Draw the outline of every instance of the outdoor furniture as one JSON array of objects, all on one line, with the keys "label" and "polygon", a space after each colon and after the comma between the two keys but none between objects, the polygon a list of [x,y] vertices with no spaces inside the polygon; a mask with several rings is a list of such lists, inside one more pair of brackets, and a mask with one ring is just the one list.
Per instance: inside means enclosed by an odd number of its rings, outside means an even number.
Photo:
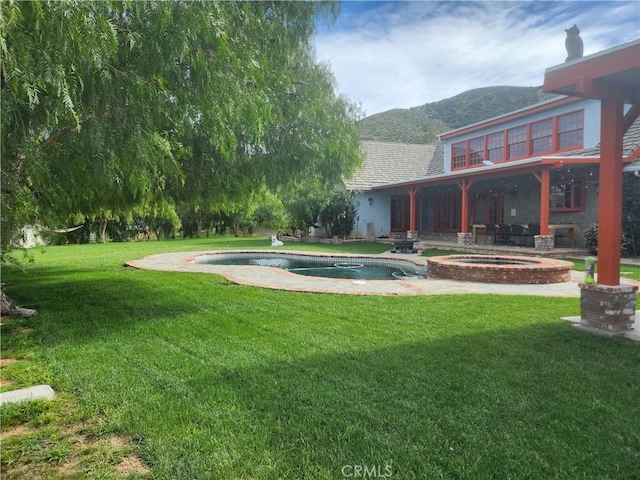
[{"label": "outdoor furniture", "polygon": [[528,231],[526,237],[526,242],[527,246],[531,246],[531,247],[535,246],[535,237],[536,235],[540,235],[540,224],[536,223],[529,223],[528,227]]},{"label": "outdoor furniture", "polygon": [[[549,235],[554,236],[554,244],[556,247],[566,239],[567,246],[570,248],[575,248],[576,244],[577,229],[578,229],[577,225],[573,224],[555,224],[553,225],[549,225]],[[558,242],[559,239],[562,242]]]},{"label": "outdoor furniture", "polygon": [[513,224],[511,227],[510,245],[525,246],[526,244],[526,239],[527,229],[521,224]]},{"label": "outdoor furniture", "polygon": [[417,253],[417,251],[414,247],[414,243],[418,240],[413,240],[405,238],[401,238],[399,239],[393,239],[394,246],[390,253]]},{"label": "outdoor furniture", "polygon": [[570,237],[570,230],[562,228],[554,228],[554,247],[565,247],[563,246],[569,247],[571,246]]},{"label": "outdoor furniture", "polygon": [[511,237],[511,226],[508,224],[499,224],[498,234],[496,235],[495,242],[496,245],[509,245]]},{"label": "outdoor furniture", "polygon": [[485,224],[472,224],[471,227],[473,243],[477,243],[477,236],[480,232],[480,234],[484,233],[486,227]]},{"label": "outdoor furniture", "polygon": [[494,224],[486,224],[485,233],[485,244],[486,246],[489,237],[493,237],[493,244],[497,243],[496,242],[496,237],[498,233],[498,226]]}]

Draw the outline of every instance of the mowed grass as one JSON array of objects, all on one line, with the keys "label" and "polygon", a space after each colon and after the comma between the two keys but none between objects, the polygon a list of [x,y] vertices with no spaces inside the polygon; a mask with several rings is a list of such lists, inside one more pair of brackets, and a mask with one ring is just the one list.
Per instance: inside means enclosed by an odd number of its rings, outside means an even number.
[{"label": "mowed grass", "polygon": [[[157,252],[235,248],[269,248],[267,239],[216,238],[203,240],[52,247],[30,251],[35,261],[21,268],[3,267],[6,292],[20,304],[40,311],[31,319],[12,319],[3,328],[3,355],[26,360],[27,369],[19,362],[4,368],[17,384],[50,383],[59,396],[50,406],[3,408],[3,431],[23,423],[35,439],[18,441],[12,436],[2,450],[4,472],[40,472],[44,463],[57,465],[47,476],[64,478],[65,464],[81,478],[120,478],[115,466],[125,453],[95,454],[96,448],[79,462],[71,434],[45,442],[33,431],[82,422],[92,438],[124,437],[150,470],[125,474],[132,477],[216,479],[345,478],[358,467],[404,479],[575,478],[622,479],[637,478],[640,464],[640,344],[606,339],[578,332],[558,317],[579,314],[579,299],[514,296],[459,295],[402,297],[353,296],[283,292],[236,285],[216,275],[144,271],[123,267],[124,262]],[[319,245],[302,244],[285,248],[375,253],[390,248],[379,244]]]}]

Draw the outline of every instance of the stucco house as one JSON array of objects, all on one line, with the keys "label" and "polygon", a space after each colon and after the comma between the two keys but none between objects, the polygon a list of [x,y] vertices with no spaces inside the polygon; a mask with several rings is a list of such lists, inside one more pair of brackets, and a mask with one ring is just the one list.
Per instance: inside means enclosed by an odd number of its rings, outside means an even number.
[{"label": "stucco house", "polygon": [[[436,145],[412,145],[362,141],[363,167],[345,183],[346,188],[357,193],[359,202],[358,233],[376,237],[386,236],[419,237],[438,235],[453,240],[464,238],[465,242],[487,242],[486,225],[530,225],[549,233],[554,241],[535,248],[548,249],[558,246],[584,246],[584,230],[597,220],[600,176],[601,108],[599,99],[559,95],[546,101],[484,121],[440,134]],[[638,105],[624,104],[624,137],[622,154],[625,174],[632,175],[640,169],[640,109]],[[636,48],[640,42],[631,42]]]}]

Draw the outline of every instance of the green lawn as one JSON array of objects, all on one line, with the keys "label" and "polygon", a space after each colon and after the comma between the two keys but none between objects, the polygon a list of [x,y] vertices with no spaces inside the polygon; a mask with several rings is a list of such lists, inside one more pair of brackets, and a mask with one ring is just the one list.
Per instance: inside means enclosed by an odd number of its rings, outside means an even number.
[{"label": "green lawn", "polygon": [[[284,292],[241,286],[214,275],[144,271],[123,267],[124,261],[163,251],[270,247],[267,239],[218,238],[202,240],[52,247],[30,251],[35,262],[18,267],[4,266],[2,275],[7,294],[23,306],[38,309],[39,314],[31,319],[7,318],[2,328],[2,355],[24,360],[3,368],[3,378],[14,380],[12,388],[47,382],[59,393],[55,402],[3,407],[2,431],[8,435],[20,424],[27,431],[3,438],[2,465],[4,478],[59,478],[262,479],[345,479],[359,468],[400,479],[473,479],[636,478],[640,469],[640,345],[629,341],[615,341],[580,333],[558,317],[579,314],[579,299],[468,295],[463,296],[371,297]],[[379,244],[319,245],[302,244],[288,248],[375,253],[390,248]],[[150,469],[123,473],[113,466],[136,453]],[[109,437],[127,439],[126,446],[107,443]]]}]

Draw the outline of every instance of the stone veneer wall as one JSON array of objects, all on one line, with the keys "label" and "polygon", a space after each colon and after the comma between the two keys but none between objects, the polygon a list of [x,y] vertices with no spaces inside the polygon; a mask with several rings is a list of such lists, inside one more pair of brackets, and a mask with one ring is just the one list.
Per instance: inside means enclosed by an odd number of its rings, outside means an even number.
[{"label": "stone veneer wall", "polygon": [[[540,183],[529,175],[508,178],[504,186],[503,205],[503,219],[505,224],[520,223],[538,223],[540,218]],[[574,212],[550,212],[549,223],[554,224],[576,224],[578,228],[576,234],[576,246],[581,248],[585,245],[583,231],[592,223],[597,222],[598,212],[598,196],[596,189],[598,182],[597,170],[593,171],[591,175],[586,171],[577,172],[575,168],[573,172],[568,171],[553,172],[551,181],[580,180],[585,184],[584,197],[585,210]],[[516,217],[510,216],[513,208],[516,212]],[[483,184],[476,183],[473,187],[480,188]]]}]

